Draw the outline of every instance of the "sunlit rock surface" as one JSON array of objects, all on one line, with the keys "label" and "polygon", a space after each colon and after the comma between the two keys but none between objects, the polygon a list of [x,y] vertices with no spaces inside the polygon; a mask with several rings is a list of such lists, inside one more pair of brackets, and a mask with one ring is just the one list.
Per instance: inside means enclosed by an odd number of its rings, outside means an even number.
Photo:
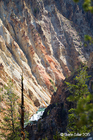
[{"label": "sunlit rock surface", "polygon": [[0,80],[1,86],[7,82],[10,77],[13,81],[16,88],[15,91],[20,98],[21,94],[21,81],[22,69],[23,71],[24,81],[24,85],[25,103],[29,110],[33,113],[36,111],[39,106],[47,106],[50,102],[51,96],[54,90],[53,82],[55,86],[59,86],[61,81],[65,79],[65,77],[70,75],[72,71],[78,67],[80,63],[87,63],[89,59],[90,54],[93,50],[93,45],[87,46],[89,47],[84,47],[84,35],[86,34],[93,35],[93,21],[92,23],[93,15],[84,13],[80,4],[78,5],[73,2],[74,1],[68,0],[64,0],[66,1],[60,0],[56,1],[56,0],[15,0],[0,0]]}]

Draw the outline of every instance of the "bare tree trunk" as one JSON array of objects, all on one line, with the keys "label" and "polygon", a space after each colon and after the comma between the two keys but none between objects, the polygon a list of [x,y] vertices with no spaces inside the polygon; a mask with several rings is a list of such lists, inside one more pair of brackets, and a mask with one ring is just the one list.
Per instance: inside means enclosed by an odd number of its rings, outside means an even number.
[{"label": "bare tree trunk", "polygon": [[14,122],[13,111],[12,107],[13,109],[12,100],[11,102],[11,114],[12,126],[13,134],[15,133]]},{"label": "bare tree trunk", "polygon": [[24,125],[24,101],[23,88],[23,72],[22,75],[22,82],[21,80],[22,84],[21,82],[22,86],[22,90],[21,88],[22,93],[21,102],[21,128],[22,140],[25,140]]}]

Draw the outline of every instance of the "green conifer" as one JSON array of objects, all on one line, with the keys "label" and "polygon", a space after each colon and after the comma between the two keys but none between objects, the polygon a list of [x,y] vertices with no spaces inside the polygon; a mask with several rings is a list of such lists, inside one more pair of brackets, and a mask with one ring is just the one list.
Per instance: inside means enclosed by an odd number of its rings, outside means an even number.
[{"label": "green conifer", "polygon": [[67,85],[71,94],[67,99],[69,101],[74,103],[74,107],[69,110],[68,120],[69,120],[67,129],[69,130],[67,131],[74,134],[77,133],[81,134],[82,137],[86,135],[83,134],[88,133],[89,133],[93,131],[93,95],[89,92],[88,87],[89,86],[85,83],[88,81],[89,77],[87,73],[87,68],[85,67],[81,69],[79,73],[74,79],[74,84],[72,84],[68,82],[66,82]]},{"label": "green conifer", "polygon": [[17,97],[15,93],[14,95],[13,89],[13,82],[10,80],[8,84],[9,85],[4,87],[6,91],[4,94],[4,102],[6,103],[7,109],[3,108],[2,112],[3,111],[4,118],[2,119],[4,120],[1,125],[0,130],[1,128],[2,132],[0,135],[6,139],[7,140],[20,140],[20,120],[19,122],[18,117],[19,117],[16,110],[16,104],[18,97]]}]

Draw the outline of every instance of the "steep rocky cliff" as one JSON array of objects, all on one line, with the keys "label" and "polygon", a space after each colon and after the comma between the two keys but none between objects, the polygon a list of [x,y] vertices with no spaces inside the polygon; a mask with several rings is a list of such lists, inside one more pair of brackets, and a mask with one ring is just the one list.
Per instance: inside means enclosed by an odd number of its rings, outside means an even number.
[{"label": "steep rocky cliff", "polygon": [[2,86],[7,83],[8,79],[11,78],[15,85],[16,89],[15,93],[16,92],[20,98],[21,88],[21,75],[23,69],[24,81],[24,85],[25,103],[28,108],[32,113],[40,106],[47,106],[50,102],[51,96],[54,90],[53,82],[55,86],[59,86],[61,81],[65,79],[66,76],[69,76],[72,71],[78,67],[80,63],[87,63],[90,54],[93,50],[93,45],[87,46],[89,47],[84,47],[84,35],[86,34],[93,35],[93,15],[84,13],[84,12],[81,6],[81,3],[77,4],[70,0],[19,0],[0,0],[0,85]]}]

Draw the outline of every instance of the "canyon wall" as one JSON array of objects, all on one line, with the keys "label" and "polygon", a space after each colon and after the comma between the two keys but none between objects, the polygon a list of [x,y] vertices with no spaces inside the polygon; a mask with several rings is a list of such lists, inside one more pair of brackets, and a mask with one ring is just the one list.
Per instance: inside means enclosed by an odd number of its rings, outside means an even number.
[{"label": "canyon wall", "polygon": [[84,35],[88,34],[93,36],[93,21],[92,23],[93,16],[89,13],[85,13],[82,8],[81,3],[77,4],[70,0],[28,0],[0,0],[0,88],[9,81],[7,80],[11,78],[14,83],[15,87],[15,92],[19,97],[19,103],[21,98],[21,76],[23,70],[24,84],[24,89],[25,103],[27,110],[30,110],[32,114],[41,106],[47,106],[50,102],[51,96],[55,90],[54,87],[58,87],[60,85],[61,81],[65,79],[65,77],[70,75],[73,70],[78,68],[81,63],[87,64],[88,60],[90,62],[90,66],[93,59],[89,60],[90,54],[93,50],[93,44],[90,44],[86,47],[84,47]]}]

